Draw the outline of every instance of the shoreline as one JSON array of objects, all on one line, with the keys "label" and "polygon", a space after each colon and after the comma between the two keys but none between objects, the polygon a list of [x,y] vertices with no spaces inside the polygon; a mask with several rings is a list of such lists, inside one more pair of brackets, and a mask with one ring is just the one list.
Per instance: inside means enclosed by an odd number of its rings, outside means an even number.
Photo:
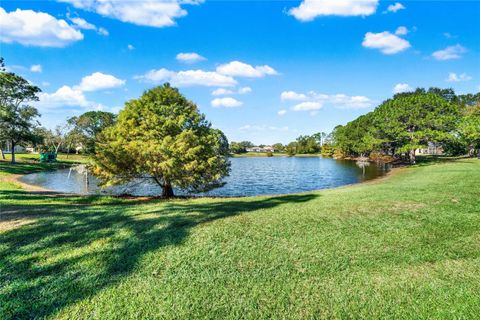
[{"label": "shoreline", "polygon": [[36,172],[21,174],[12,174],[2,178],[5,181],[14,183],[20,186],[25,192],[47,193],[54,196],[66,196],[85,197],[94,196],[122,198],[127,198],[156,200],[163,199],[169,200],[186,199],[234,199],[238,198],[243,199],[247,198],[270,197],[277,197],[301,194],[312,192],[320,192],[329,190],[333,190],[341,188],[372,183],[377,183],[381,180],[388,178],[394,174],[397,174],[400,169],[408,168],[406,166],[401,166],[397,167],[393,167],[383,175],[369,180],[352,183],[330,188],[317,189],[306,191],[278,194],[250,195],[242,196],[198,196],[194,195],[182,196],[175,196],[170,199],[163,198],[160,196],[146,196],[124,195],[96,194],[83,194],[63,192],[42,187],[37,185],[31,184],[21,181],[22,177],[28,174],[36,173]]}]

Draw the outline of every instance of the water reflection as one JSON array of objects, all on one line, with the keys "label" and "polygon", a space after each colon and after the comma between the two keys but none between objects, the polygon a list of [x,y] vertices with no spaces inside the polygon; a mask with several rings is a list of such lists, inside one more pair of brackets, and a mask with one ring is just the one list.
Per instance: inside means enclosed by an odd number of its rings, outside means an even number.
[{"label": "water reflection", "polygon": [[[385,174],[388,169],[385,165],[370,163],[366,161],[351,161],[317,157],[276,157],[268,158],[232,158],[232,170],[230,176],[225,179],[226,185],[222,187],[200,195],[223,196],[241,196],[262,195],[285,194],[329,188],[370,180]],[[112,187],[102,190],[98,187],[98,182],[94,177],[86,175],[86,170],[79,168],[71,169],[65,169],[52,172],[44,172],[27,175],[22,178],[24,182],[41,186],[48,189],[62,192],[82,194],[128,194],[142,196],[160,195],[161,189],[153,182],[146,180],[135,181],[126,185]],[[175,194],[185,194],[177,189]]]}]

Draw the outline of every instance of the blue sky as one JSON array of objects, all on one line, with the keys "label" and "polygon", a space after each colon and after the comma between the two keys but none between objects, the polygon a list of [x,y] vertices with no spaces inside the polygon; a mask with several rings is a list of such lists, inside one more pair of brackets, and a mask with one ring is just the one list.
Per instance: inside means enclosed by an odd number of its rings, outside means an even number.
[{"label": "blue sky", "polygon": [[245,1],[159,1],[66,0],[60,1],[2,1],[0,12],[0,53],[5,59],[8,67],[41,87],[43,91],[38,107],[42,115],[41,121],[47,128],[63,123],[67,117],[96,109],[118,112],[127,100],[140,96],[144,90],[167,81],[172,82],[205,113],[214,126],[223,130],[231,141],[250,140],[259,144],[291,141],[299,135],[322,131],[329,132],[338,124],[343,124],[371,110],[395,91],[403,91],[418,87],[452,87],[459,93],[480,91],[480,1],[394,1],[360,0]]}]

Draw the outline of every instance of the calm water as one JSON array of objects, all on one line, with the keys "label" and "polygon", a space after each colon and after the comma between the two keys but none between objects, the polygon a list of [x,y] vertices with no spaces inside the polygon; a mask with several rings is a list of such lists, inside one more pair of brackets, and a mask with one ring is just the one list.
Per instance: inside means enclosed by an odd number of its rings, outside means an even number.
[{"label": "calm water", "polygon": [[[257,158],[231,158],[232,168],[230,176],[225,179],[226,185],[203,195],[222,196],[241,196],[264,195],[285,194],[329,188],[370,180],[385,174],[387,170],[384,166],[371,163],[362,169],[355,161],[337,160],[329,158],[311,157],[259,157]],[[160,187],[152,183],[142,182],[132,183],[127,186],[122,186],[100,190],[97,185],[96,179],[90,175],[88,187],[85,182],[85,175],[74,170],[63,169],[51,172],[44,172],[26,175],[22,178],[22,182],[41,186],[48,189],[67,193],[86,194],[128,194],[142,196],[159,195]],[[177,190],[175,194],[183,194]]]}]

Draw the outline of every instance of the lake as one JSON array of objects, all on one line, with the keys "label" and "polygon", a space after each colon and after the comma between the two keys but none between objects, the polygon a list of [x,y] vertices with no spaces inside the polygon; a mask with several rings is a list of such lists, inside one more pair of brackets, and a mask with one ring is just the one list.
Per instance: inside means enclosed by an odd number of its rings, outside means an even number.
[{"label": "lake", "polygon": [[[385,175],[389,168],[383,164],[370,163],[364,166],[354,161],[317,157],[280,157],[258,157],[230,158],[232,163],[230,176],[225,178],[226,186],[199,195],[220,196],[242,196],[286,194],[330,188],[366,181]],[[93,176],[88,177],[88,186],[86,183],[85,174],[76,170],[62,169],[56,171],[35,173],[23,176],[21,181],[55,191],[79,194],[129,194],[137,196],[152,196],[160,194],[160,189],[155,183],[141,182],[135,182],[125,186],[119,186],[101,190],[97,185],[97,181]],[[176,195],[185,194],[176,189]]]}]

